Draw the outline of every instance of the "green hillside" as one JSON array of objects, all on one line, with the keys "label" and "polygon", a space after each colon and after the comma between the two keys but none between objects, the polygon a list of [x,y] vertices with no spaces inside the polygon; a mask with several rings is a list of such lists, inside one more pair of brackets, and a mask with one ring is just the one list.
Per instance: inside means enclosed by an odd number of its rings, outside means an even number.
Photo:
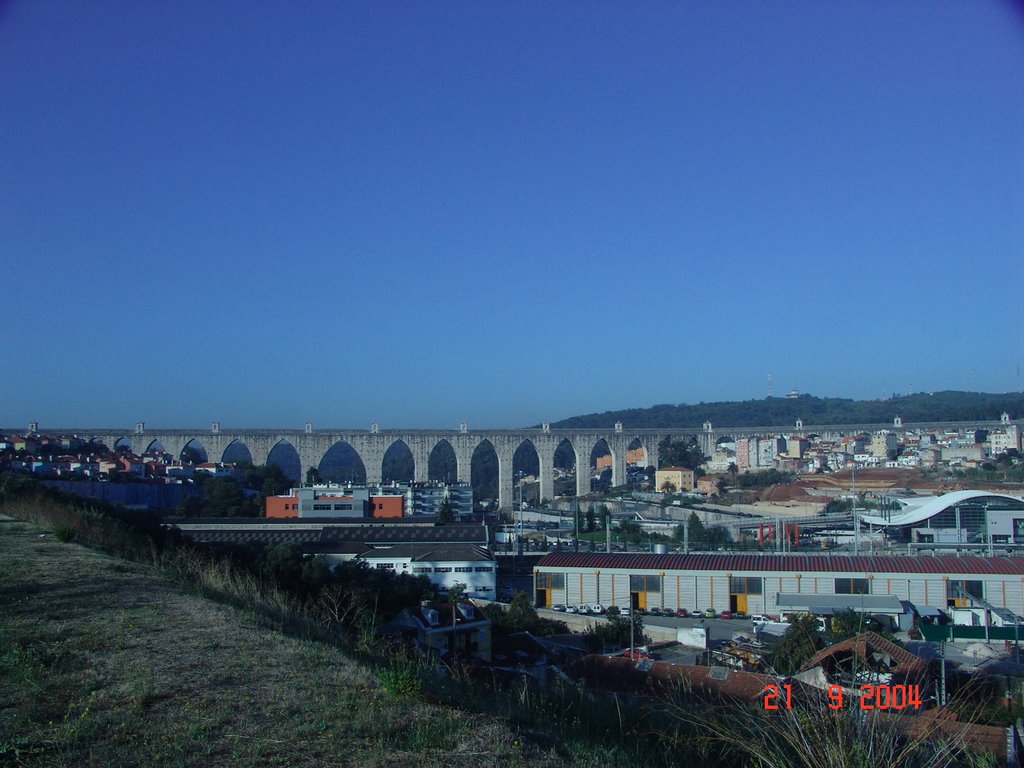
[{"label": "green hillside", "polygon": [[837,398],[821,398],[806,394],[794,398],[776,397],[745,401],[670,405],[666,404],[571,417],[552,424],[555,428],[601,428],[618,421],[632,428],[699,428],[706,422],[711,422],[715,428],[749,426],[791,426],[799,419],[814,425],[878,423],[890,423],[898,415],[907,423],[930,421],[995,421],[1005,411],[1014,419],[1024,416],[1024,392],[996,394],[952,391],[930,393],[920,393],[881,400],[857,400]]}]

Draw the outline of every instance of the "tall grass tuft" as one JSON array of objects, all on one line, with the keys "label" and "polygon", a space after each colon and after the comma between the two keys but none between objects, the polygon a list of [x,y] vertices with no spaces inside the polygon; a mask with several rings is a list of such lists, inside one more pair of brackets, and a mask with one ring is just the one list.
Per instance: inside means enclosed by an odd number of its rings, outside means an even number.
[{"label": "tall grass tuft", "polygon": [[792,709],[768,712],[751,705],[736,703],[727,707],[698,710],[691,707],[674,706],[672,712],[681,721],[697,727],[726,753],[738,757],[740,763],[766,768],[867,768],[956,768],[960,766],[984,766],[996,764],[989,756],[967,750],[962,740],[955,738],[942,738],[935,728],[925,728],[910,737],[899,727],[898,716],[884,716],[848,708],[833,711],[820,702],[794,703]]},{"label": "tall grass tuft", "polygon": [[393,695],[406,698],[419,695],[423,690],[427,672],[424,662],[410,653],[399,651],[391,655],[390,659],[378,672],[378,679],[382,688]]}]

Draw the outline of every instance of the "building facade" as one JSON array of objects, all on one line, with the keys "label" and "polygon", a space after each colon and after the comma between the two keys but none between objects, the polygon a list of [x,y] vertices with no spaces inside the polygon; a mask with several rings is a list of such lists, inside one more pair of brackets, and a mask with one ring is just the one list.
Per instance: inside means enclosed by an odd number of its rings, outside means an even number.
[{"label": "building facade", "polygon": [[556,604],[598,603],[620,607],[728,611],[745,611],[749,613],[779,613],[779,595],[809,595],[846,596],[853,607],[863,595],[887,595],[921,606],[949,607],[970,594],[1018,614],[1024,613],[1024,557],[841,556],[809,555],[691,554],[589,554],[561,552],[545,556],[534,570],[535,603],[540,607]]},{"label": "building facade", "polygon": [[655,490],[661,491],[667,482],[678,492],[690,492],[694,491],[695,485],[695,474],[694,470],[678,467],[667,467],[656,470],[655,481]]},{"label": "building facade", "polygon": [[[441,593],[447,593],[456,583],[465,586],[465,597],[494,600],[496,596],[496,560],[486,547],[463,544],[430,545],[412,544],[399,544],[388,547],[376,547],[360,554],[355,558],[375,568],[389,570],[396,573],[427,577]],[[335,558],[330,553],[326,557],[329,566],[336,564]]]},{"label": "building facade", "polygon": [[286,495],[267,497],[265,503],[265,517],[270,518],[402,518],[404,510],[404,496],[392,494],[373,494],[365,487],[345,487],[324,485],[296,488]]}]

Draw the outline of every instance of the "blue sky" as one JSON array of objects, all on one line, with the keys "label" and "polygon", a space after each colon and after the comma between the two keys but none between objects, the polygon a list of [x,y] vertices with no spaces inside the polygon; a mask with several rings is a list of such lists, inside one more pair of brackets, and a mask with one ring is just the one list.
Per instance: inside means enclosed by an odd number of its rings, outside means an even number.
[{"label": "blue sky", "polygon": [[0,424],[53,426],[150,425],[325,426],[520,426],[591,412],[655,404],[761,398],[791,390],[861,399],[932,390],[1020,391],[1024,336],[1024,11],[1013,2],[613,2],[299,3],[0,1],[0,284],[5,374],[0,381]]}]

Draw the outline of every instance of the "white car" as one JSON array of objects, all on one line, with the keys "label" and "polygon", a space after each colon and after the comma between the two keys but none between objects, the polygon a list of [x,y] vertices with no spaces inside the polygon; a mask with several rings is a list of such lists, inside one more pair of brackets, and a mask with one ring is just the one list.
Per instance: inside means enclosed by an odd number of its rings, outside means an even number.
[{"label": "white car", "polygon": [[605,613],[605,609],[603,605],[595,603],[590,606],[590,613],[597,615]]},{"label": "white car", "polygon": [[577,609],[575,606],[569,605],[565,607],[565,612],[568,613],[573,614],[577,613]]},{"label": "white car", "polygon": [[577,613],[586,615],[590,613],[590,607],[586,604],[581,604],[577,606]]}]

